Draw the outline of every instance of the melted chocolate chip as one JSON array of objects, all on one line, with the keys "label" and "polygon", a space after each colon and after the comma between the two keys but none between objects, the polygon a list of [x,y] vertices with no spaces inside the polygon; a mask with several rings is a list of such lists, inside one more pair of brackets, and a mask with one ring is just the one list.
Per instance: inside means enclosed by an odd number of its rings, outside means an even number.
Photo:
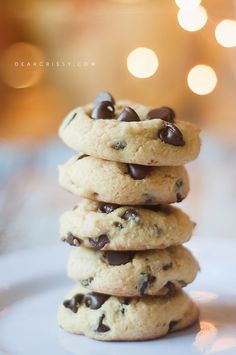
[{"label": "melted chocolate chip", "polygon": [[155,118],[161,119],[168,122],[172,123],[174,122],[175,114],[175,113],[171,108],[167,107],[159,107],[161,108],[156,108],[150,111],[149,112],[147,116],[148,119],[157,119]]},{"label": "melted chocolate chip", "polygon": [[139,292],[142,297],[144,295],[146,290],[149,286],[150,285],[154,282],[155,282],[156,278],[157,277],[150,275],[152,274],[145,273],[141,273],[140,275],[140,279],[138,287]]},{"label": "melted chocolate chip", "polygon": [[74,236],[70,231],[67,235],[67,236],[65,240],[66,242],[72,246],[78,246],[81,244],[81,240],[78,237]]},{"label": "melted chocolate chip", "polygon": [[135,164],[128,164],[128,170],[131,177],[137,180],[141,180],[145,178],[150,170],[151,170],[151,167]]},{"label": "melted chocolate chip", "polygon": [[93,110],[91,116],[94,119],[110,119],[114,118],[115,109],[113,105],[110,101],[102,101],[97,104]]},{"label": "melted chocolate chip", "polygon": [[173,330],[173,328],[180,322],[178,321],[171,321],[169,324],[168,334],[169,333]]},{"label": "melted chocolate chip", "polygon": [[92,282],[93,281],[93,277],[89,277],[91,278],[85,279],[80,281],[83,286],[85,287],[89,286]]},{"label": "melted chocolate chip", "polygon": [[177,193],[176,196],[176,201],[177,203],[182,202],[183,198],[180,193]]},{"label": "melted chocolate chip", "polygon": [[99,309],[106,301],[110,296],[108,295],[98,293],[94,292],[93,292],[86,294],[83,298],[83,302],[88,308],[93,309]]},{"label": "melted chocolate chip", "polygon": [[123,150],[127,145],[126,141],[122,140],[122,141],[117,142],[111,145],[112,148],[116,150]]},{"label": "melted chocolate chip", "polygon": [[105,317],[105,314],[104,314],[100,317],[98,326],[96,330],[97,332],[101,332],[103,333],[109,331],[110,329],[107,325],[103,324],[103,321]]},{"label": "melted chocolate chip", "polygon": [[110,265],[116,266],[121,265],[123,265],[129,263],[133,258],[135,254],[134,252],[130,251],[109,251],[104,253],[104,257]]},{"label": "melted chocolate chip", "polygon": [[124,228],[124,226],[119,222],[116,221],[112,224],[120,230]]},{"label": "melted chocolate chip", "polygon": [[109,240],[107,235],[105,234],[103,234],[99,236],[96,240],[91,238],[89,238],[89,241],[92,246],[96,249],[102,249],[108,242],[109,244]]},{"label": "melted chocolate chip", "polygon": [[76,111],[68,121],[65,126],[66,127],[73,121],[77,114]]},{"label": "melted chocolate chip", "polygon": [[166,271],[167,270],[168,270],[173,267],[173,265],[171,261],[170,263],[163,265],[162,270]]},{"label": "melted chocolate chip", "polygon": [[185,140],[184,142],[183,136],[180,130],[174,125],[170,123],[167,123],[164,128],[160,129],[158,133],[158,137],[161,138],[159,139],[165,143],[176,146],[184,146],[185,144]]},{"label": "melted chocolate chip", "polygon": [[76,159],[79,160],[80,160],[84,158],[90,156],[88,155],[84,154],[80,156]]},{"label": "melted chocolate chip", "polygon": [[70,300],[65,300],[63,303],[64,307],[68,308],[75,313],[76,313],[81,303],[83,298],[83,294],[77,294]]},{"label": "melted chocolate chip", "polygon": [[119,205],[118,205],[110,203],[111,204],[100,204],[98,210],[100,212],[108,214],[112,212],[121,206]]},{"label": "melted chocolate chip", "polygon": [[121,217],[122,219],[130,221],[131,220],[139,220],[139,216],[137,211],[136,210],[132,208],[128,208]]},{"label": "melted chocolate chip", "polygon": [[136,112],[130,107],[126,106],[128,107],[125,107],[118,117],[118,120],[121,121],[127,122],[140,121],[140,119]]},{"label": "melted chocolate chip", "polygon": [[112,105],[115,105],[115,101],[113,97],[109,92],[103,91],[101,92],[97,95],[97,96],[94,101],[96,106],[100,102],[104,101],[108,101],[112,103]]}]

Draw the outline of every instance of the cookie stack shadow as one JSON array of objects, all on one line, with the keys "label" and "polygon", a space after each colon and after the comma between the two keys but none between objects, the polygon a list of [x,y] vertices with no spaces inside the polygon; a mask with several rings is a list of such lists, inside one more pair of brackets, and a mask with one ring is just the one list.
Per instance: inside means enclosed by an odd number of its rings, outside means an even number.
[{"label": "cookie stack shadow", "polygon": [[71,210],[64,213],[60,220],[60,238],[72,246],[68,264],[68,276],[77,283],[59,308],[58,317],[59,325],[68,332],[85,335],[93,339],[127,341],[153,339],[187,327],[194,323],[198,317],[198,309],[190,298],[182,289],[194,280],[199,269],[199,265],[189,250],[181,245],[190,239],[195,223],[180,209],[169,204],[182,201],[188,194],[189,190],[188,174],[183,165],[197,157],[200,149],[199,130],[195,125],[187,122],[176,120],[174,111],[166,106],[151,110],[145,106],[126,101],[116,101],[108,92],[102,92],[97,97],[94,103],[75,109],[68,115],[60,128],[59,134],[64,142],[80,154],[72,158],[59,168],[59,184],[67,190],[83,198],[81,202]]}]

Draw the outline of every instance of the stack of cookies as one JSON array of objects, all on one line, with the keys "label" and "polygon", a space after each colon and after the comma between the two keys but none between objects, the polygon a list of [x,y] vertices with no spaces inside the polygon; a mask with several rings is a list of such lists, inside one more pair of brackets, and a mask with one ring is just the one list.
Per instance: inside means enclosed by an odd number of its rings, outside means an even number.
[{"label": "stack of cookies", "polygon": [[60,136],[65,143],[79,153],[59,168],[59,181],[61,186],[84,199],[80,204],[62,215],[60,222],[61,239],[73,247],[69,258],[68,269],[69,277],[75,281],[76,285],[59,308],[58,319],[60,326],[67,331],[102,340],[141,340],[157,338],[171,332],[185,328],[195,322],[198,316],[197,308],[189,297],[181,289],[193,281],[199,269],[198,264],[189,250],[181,245],[190,239],[195,224],[184,212],[169,204],[182,201],[189,192],[188,174],[182,165],[197,158],[200,148],[199,130],[194,124],[176,119],[174,111],[167,107],[152,109],[127,101],[117,101],[107,92],[101,92],[93,103],[73,110],[67,117],[60,128]]}]

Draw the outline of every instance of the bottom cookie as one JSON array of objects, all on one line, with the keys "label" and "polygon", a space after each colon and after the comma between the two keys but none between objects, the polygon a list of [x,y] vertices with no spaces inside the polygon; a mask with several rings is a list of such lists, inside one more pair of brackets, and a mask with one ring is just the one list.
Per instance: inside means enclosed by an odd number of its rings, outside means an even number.
[{"label": "bottom cookie", "polygon": [[171,332],[183,329],[193,324],[198,319],[198,312],[197,308],[190,298],[181,290],[177,291],[175,295],[165,297],[145,296],[141,298],[125,298],[117,297],[91,292],[79,285],[78,284],[67,296],[67,298],[59,308],[58,315],[58,320],[59,324],[65,331],[77,334],[82,334],[94,339],[108,341],[132,341],[153,339],[161,337]]}]

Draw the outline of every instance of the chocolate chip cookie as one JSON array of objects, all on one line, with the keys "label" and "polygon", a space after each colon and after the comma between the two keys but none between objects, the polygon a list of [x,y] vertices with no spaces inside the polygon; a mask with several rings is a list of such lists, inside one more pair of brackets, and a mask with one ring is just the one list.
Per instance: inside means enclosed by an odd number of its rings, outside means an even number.
[{"label": "chocolate chip cookie", "polygon": [[77,246],[82,245],[93,249],[97,244],[101,250],[135,250],[158,249],[163,249],[173,245],[179,245],[189,240],[195,225],[185,213],[178,208],[169,205],[137,206],[122,206],[115,204],[104,203],[83,199],[80,204],[71,210],[64,213],[60,219],[60,235],[62,240],[73,246]]},{"label": "chocolate chip cookie", "polygon": [[179,291],[174,294],[167,297],[153,297],[147,296],[140,298],[125,298],[110,296],[89,291],[78,285],[68,294],[66,299],[59,308],[58,317],[59,325],[66,331],[77,334],[83,334],[91,338],[101,340],[126,341],[154,339],[184,328],[194,323],[198,317],[198,310],[191,300],[183,291]]},{"label": "chocolate chip cookie", "polygon": [[190,239],[195,223],[181,210],[168,204],[182,201],[189,193],[189,181],[187,172],[183,165],[193,160],[198,156],[200,148],[199,130],[194,124],[179,120],[173,110],[166,106],[151,108],[128,101],[116,101],[109,92],[101,92],[92,103],[71,111],[60,127],[59,135],[66,144],[81,153],[59,167],[59,182],[61,186],[76,195],[85,198],[81,203],[63,214],[60,220],[60,238],[72,246],[68,264],[68,276],[77,283],[59,308],[58,319],[60,326],[67,331],[101,340],[121,340],[119,341],[154,339],[191,325],[198,317],[197,307],[181,289],[194,280],[199,270],[199,265],[189,250],[181,245]]},{"label": "chocolate chip cookie", "polygon": [[191,123],[176,119],[174,111],[168,107],[160,107],[155,109],[151,109],[140,104],[133,103],[129,101],[119,101],[116,103],[114,99],[110,94],[105,92],[100,94],[95,100],[95,102],[82,107],[79,107],[70,112],[60,127],[59,134],[61,138],[68,146],[77,151],[99,158],[133,164],[149,165],[154,166],[175,166],[182,165],[197,158],[200,148],[199,130],[197,126]]},{"label": "chocolate chip cookie", "polygon": [[[199,265],[189,250],[181,246],[177,246],[161,250],[139,251],[108,251],[104,252],[97,250],[80,247],[73,250],[70,255],[68,265],[68,273],[69,277],[79,282],[84,286],[95,292],[101,292],[117,296],[125,296],[130,297],[148,295],[163,295],[185,286],[194,280],[199,269]],[[101,241],[93,245],[99,249]]]},{"label": "chocolate chip cookie", "polygon": [[187,171],[183,166],[163,167],[152,167],[108,161],[84,155],[80,155],[72,158],[64,165],[59,166],[59,181],[60,185],[69,191],[82,197],[94,200],[111,203],[137,205],[148,205],[165,204],[182,201],[187,195],[189,191],[189,183]]}]

